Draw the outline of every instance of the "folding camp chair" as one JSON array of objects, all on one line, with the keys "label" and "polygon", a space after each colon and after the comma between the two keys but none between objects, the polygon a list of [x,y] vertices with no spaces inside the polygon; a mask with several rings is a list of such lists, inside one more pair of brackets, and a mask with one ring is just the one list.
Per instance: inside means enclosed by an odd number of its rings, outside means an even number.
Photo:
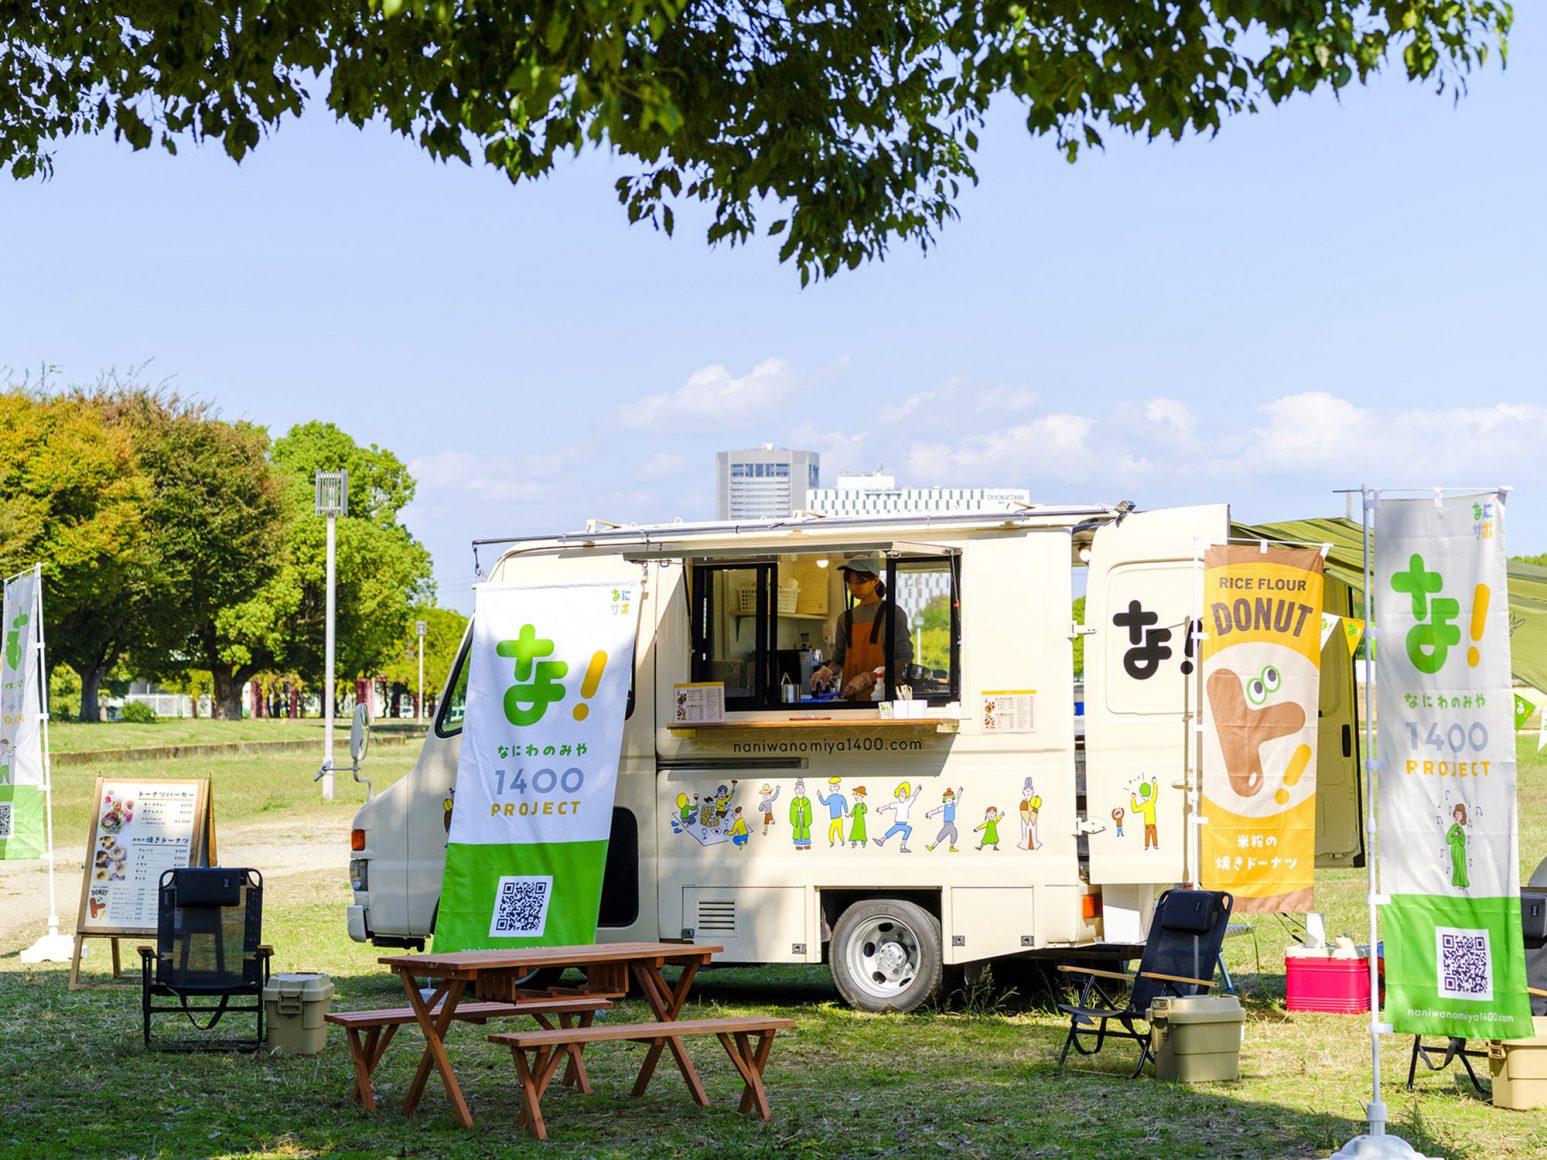
[{"label": "folding camp chair", "polygon": [[[141,946],[143,1035],[146,1047],[194,1052],[198,1050],[253,1051],[264,1043],[262,991],[268,979],[272,948],[260,945],[262,880],[256,869],[186,868],[165,871],[159,881],[157,947]],[[152,1014],[180,1013],[200,1032],[210,1032],[228,1012],[256,1013],[256,1034],[251,1038],[191,1037],[159,1040],[152,1044]],[[154,999],[172,999],[176,1003],[156,1005]],[[201,1025],[199,1016],[210,1017]]]},{"label": "folding camp chair", "polygon": [[[1172,889],[1159,896],[1136,976],[1076,966],[1059,966],[1060,971],[1087,975],[1077,1004],[1060,1004],[1058,1008],[1072,1019],[1058,1062],[1062,1069],[1071,1046],[1085,1056],[1099,1052],[1109,1037],[1136,1041],[1140,1046],[1139,1060],[1132,1074],[1137,1077],[1150,1057],[1150,1030],[1138,1030],[1136,1022],[1147,1021],[1150,1005],[1156,997],[1194,995],[1211,986],[1234,898],[1226,892]],[[1117,998],[1117,989],[1102,980],[1118,980],[1131,985],[1126,999]]]},{"label": "folding camp chair", "polygon": [[[1522,921],[1528,988],[1533,1015],[1547,1014],[1547,950],[1547,895],[1528,888],[1521,893]],[[1414,1090],[1417,1064],[1421,1060],[1429,1070],[1443,1070],[1458,1058],[1475,1090],[1481,1095],[1487,1094],[1470,1061],[1474,1059],[1488,1060],[1488,1051],[1467,1049],[1467,1039],[1460,1037],[1449,1037],[1443,1044],[1425,1043],[1423,1035],[1415,1035],[1411,1053],[1407,1090]]]}]

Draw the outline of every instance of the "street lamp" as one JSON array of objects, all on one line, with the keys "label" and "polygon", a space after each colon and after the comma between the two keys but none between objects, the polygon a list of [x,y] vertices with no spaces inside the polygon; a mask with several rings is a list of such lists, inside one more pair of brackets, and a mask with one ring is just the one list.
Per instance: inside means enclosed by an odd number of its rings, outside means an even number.
[{"label": "street lamp", "polygon": [[416,621],[415,627],[418,649],[418,680],[417,721],[422,724],[424,719],[424,641],[427,629],[427,622],[421,619]]},{"label": "street lamp", "polygon": [[326,639],[325,682],[323,696],[324,726],[324,770],[322,796],[326,802],[334,799],[333,751],[334,714],[333,695],[335,675],[334,655],[335,649],[336,520],[339,515],[347,515],[348,495],[347,470],[328,472],[319,470],[316,474],[316,514],[326,517]]}]

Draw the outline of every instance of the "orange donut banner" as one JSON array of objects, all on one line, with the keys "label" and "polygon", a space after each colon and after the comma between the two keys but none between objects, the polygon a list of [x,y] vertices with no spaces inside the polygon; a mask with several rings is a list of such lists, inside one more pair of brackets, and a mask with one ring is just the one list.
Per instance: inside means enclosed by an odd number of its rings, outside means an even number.
[{"label": "orange donut banner", "polygon": [[1202,670],[1203,734],[1200,879],[1205,888],[1232,892],[1237,911],[1310,911],[1313,903],[1317,727],[1322,633],[1324,560],[1316,549],[1253,544],[1210,546],[1204,555]]}]

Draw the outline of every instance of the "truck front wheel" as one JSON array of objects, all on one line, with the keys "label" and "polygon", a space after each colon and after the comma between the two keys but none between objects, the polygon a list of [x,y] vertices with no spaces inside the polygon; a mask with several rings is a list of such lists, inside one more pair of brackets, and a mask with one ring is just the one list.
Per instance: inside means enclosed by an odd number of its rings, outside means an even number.
[{"label": "truck front wheel", "polygon": [[875,899],[855,903],[845,910],[834,929],[830,951],[831,971],[838,991],[853,1008],[869,1012],[913,1012],[938,990],[943,973],[941,930],[938,919],[913,902],[897,899]]}]

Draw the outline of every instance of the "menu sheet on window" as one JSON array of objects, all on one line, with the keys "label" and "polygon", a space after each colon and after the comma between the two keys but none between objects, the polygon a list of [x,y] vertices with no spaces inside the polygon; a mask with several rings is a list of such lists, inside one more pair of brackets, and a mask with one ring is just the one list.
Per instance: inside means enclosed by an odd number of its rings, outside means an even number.
[{"label": "menu sheet on window", "polygon": [[719,682],[676,683],[675,694],[674,723],[679,724],[716,722],[724,720],[725,710],[724,684]]},{"label": "menu sheet on window", "polygon": [[210,864],[213,851],[213,825],[208,780],[158,780],[101,778],[97,781],[77,932],[96,935],[154,933],[157,925],[158,887],[165,870]]},{"label": "menu sheet on window", "polygon": [[1035,690],[1005,690],[1001,691],[985,691],[982,695],[982,722],[984,732],[1002,733],[1013,732],[1030,732],[1035,730],[1034,706]]}]

